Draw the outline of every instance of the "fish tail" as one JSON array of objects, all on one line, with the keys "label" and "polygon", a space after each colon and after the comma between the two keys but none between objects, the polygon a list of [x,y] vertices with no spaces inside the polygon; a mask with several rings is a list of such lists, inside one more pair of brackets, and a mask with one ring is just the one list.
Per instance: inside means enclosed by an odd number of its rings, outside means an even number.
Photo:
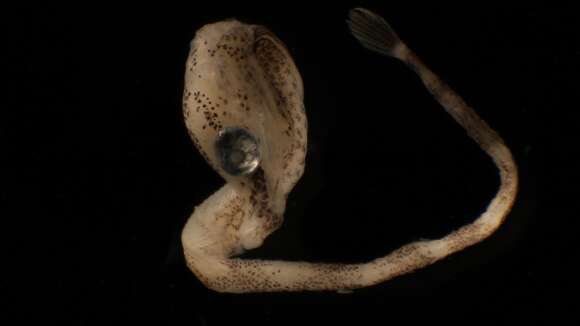
[{"label": "fish tail", "polygon": [[362,46],[372,51],[391,56],[398,57],[397,49],[402,43],[398,36],[384,18],[366,9],[358,7],[350,10],[347,22],[349,28],[354,37],[360,42]]}]

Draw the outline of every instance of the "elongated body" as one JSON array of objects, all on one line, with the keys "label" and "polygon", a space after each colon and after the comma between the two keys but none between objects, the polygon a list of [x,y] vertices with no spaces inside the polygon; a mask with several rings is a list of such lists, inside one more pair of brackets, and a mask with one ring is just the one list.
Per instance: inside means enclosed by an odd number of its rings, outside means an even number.
[{"label": "elongated body", "polygon": [[297,291],[306,290],[347,290],[373,285],[425,266],[476,243],[493,233],[502,222],[512,206],[517,190],[517,169],[510,152],[501,139],[457,94],[428,69],[398,37],[384,19],[365,9],[358,8],[351,11],[349,25],[354,36],[368,49],[397,58],[412,68],[439,102],[493,160],[500,172],[501,186],[485,212],[474,222],[458,229],[441,239],[420,241],[408,244],[383,257],[361,264],[332,264],[238,259],[235,255],[261,245],[264,239],[282,224],[287,196],[303,173],[306,151],[307,122],[303,104],[303,87],[300,75],[283,43],[264,27],[231,20],[203,26],[196,34],[187,63],[184,97],[184,117],[192,140],[205,159],[226,181],[225,185],[196,208],[184,227],[182,239],[187,265],[208,288],[223,292]]}]

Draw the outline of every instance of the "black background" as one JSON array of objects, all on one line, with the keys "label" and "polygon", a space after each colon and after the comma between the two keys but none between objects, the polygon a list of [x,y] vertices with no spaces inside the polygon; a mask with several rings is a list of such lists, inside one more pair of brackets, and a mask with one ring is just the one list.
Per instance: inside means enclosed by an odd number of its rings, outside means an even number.
[{"label": "black background", "polygon": [[[577,311],[576,275],[571,268],[577,256],[574,242],[577,214],[565,204],[573,203],[575,138],[578,125],[572,114],[578,109],[579,16],[572,6],[512,5],[478,2],[466,4],[408,2],[331,4],[249,3],[192,2],[184,6],[141,5],[133,7],[28,7],[5,12],[2,26],[6,47],[2,50],[4,75],[9,81],[1,111],[2,165],[2,247],[5,251],[0,290],[6,303],[0,308],[16,319],[39,318],[76,325],[157,323],[214,325],[236,320],[242,322],[307,322],[307,311],[324,320],[350,320],[366,325],[364,318],[377,315],[379,323],[422,320],[556,323]],[[517,203],[503,226],[488,240],[421,271],[352,294],[314,293],[229,295],[210,292],[184,267],[179,233],[193,208],[223,184],[192,146],[183,123],[181,105],[185,59],[195,31],[206,23],[233,17],[269,27],[287,45],[303,77],[309,126],[309,147],[305,174],[289,198],[285,223],[262,247],[245,255],[254,257],[335,262],[361,262],[384,254],[412,240],[438,237],[474,219],[486,206],[499,184],[493,164],[429,95],[415,75],[398,61],[363,50],[349,34],[344,22],[348,9],[361,4],[384,16],[413,50],[487,120],[508,143],[520,167],[521,183]],[[350,304],[343,308],[287,307],[297,304]]]}]

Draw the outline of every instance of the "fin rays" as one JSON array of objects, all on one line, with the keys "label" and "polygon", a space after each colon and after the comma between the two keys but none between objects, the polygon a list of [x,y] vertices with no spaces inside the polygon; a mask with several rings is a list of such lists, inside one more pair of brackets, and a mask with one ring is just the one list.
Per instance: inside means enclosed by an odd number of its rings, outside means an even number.
[{"label": "fin rays", "polygon": [[347,23],[352,34],[365,48],[386,55],[393,55],[393,51],[400,42],[400,39],[394,31],[386,21],[386,20],[370,11],[363,8],[356,8],[351,10],[350,9],[348,22]]}]

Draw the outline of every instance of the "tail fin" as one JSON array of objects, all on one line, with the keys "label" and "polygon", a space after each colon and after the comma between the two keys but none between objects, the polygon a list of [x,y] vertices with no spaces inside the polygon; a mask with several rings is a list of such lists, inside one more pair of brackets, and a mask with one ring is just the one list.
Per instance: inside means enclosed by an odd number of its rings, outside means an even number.
[{"label": "tail fin", "polygon": [[366,9],[358,7],[350,10],[347,23],[352,34],[364,47],[373,51],[386,55],[395,56],[394,50],[401,42],[397,35],[385,19]]}]

